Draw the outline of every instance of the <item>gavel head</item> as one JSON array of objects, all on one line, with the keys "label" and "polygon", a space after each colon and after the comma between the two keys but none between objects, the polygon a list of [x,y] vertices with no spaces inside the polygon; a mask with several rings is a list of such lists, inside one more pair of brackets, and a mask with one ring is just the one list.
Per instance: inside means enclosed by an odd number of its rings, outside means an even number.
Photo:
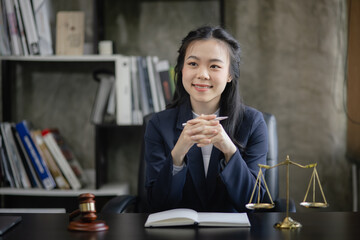
[{"label": "gavel head", "polygon": [[95,196],[93,194],[89,193],[83,193],[85,194],[81,194],[78,198],[79,202],[79,208],[81,215],[81,219],[85,222],[89,222],[93,221],[97,218],[95,206],[95,202],[94,200]]}]

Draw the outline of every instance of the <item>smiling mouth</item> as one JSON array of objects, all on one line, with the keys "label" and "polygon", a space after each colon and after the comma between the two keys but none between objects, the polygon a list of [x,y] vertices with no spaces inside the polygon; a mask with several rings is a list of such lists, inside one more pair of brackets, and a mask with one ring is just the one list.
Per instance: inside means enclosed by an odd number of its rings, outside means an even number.
[{"label": "smiling mouth", "polygon": [[192,84],[192,86],[193,86],[200,89],[208,89],[212,88],[212,86],[199,84]]}]

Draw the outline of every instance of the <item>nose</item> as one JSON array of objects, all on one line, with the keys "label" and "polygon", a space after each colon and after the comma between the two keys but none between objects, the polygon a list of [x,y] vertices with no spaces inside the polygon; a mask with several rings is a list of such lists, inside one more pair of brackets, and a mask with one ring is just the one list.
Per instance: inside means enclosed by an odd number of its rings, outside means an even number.
[{"label": "nose", "polygon": [[209,74],[208,71],[206,67],[200,67],[198,70],[197,77],[198,79],[205,80],[209,80],[210,76],[209,78]]}]

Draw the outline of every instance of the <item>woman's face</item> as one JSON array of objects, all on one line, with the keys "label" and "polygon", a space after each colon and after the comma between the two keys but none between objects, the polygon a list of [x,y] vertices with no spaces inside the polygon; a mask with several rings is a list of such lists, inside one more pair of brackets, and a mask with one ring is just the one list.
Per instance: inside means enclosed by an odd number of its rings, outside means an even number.
[{"label": "woman's face", "polygon": [[219,106],[221,95],[226,86],[227,82],[231,82],[231,78],[229,72],[230,59],[227,46],[221,41],[213,39],[207,40],[198,40],[190,43],[186,51],[182,73],[182,80],[185,90],[189,93],[193,110],[199,109],[204,107],[211,111],[215,111]]}]

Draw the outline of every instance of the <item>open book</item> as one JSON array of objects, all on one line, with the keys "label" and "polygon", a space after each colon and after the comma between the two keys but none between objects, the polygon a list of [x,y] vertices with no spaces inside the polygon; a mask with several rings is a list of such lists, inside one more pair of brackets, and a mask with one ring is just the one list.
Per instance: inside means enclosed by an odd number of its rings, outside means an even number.
[{"label": "open book", "polygon": [[204,212],[197,212],[191,209],[180,208],[154,213],[149,215],[145,223],[145,227],[154,227],[175,226],[196,225],[203,226],[226,227],[250,227],[250,223],[246,213],[226,213]]}]

